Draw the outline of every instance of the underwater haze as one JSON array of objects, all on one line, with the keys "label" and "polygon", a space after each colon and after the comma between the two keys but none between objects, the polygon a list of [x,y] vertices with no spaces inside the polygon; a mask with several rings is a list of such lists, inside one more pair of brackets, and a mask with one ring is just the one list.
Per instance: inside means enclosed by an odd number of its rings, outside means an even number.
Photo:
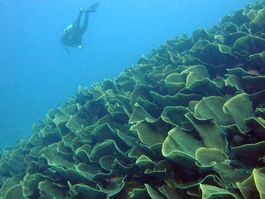
[{"label": "underwater haze", "polygon": [[89,26],[83,37],[83,49],[77,49],[69,48],[71,54],[67,53],[60,43],[60,37],[64,29],[73,22],[77,16],[79,8],[86,8],[97,2],[85,0],[66,0],[62,1],[54,0],[37,1],[33,0],[24,1],[12,0],[1,0],[0,5],[0,99],[0,148],[14,145],[17,139],[26,139],[32,135],[31,125],[39,122],[38,118],[44,119],[48,110],[55,108],[76,93],[79,85],[89,87],[96,82],[101,82],[105,79],[115,79],[125,68],[136,64],[138,59],[143,55],[151,54],[152,50],[158,47],[168,39],[174,39],[176,35],[181,37],[184,31],[190,37],[193,30],[200,28],[208,29],[219,23],[219,19],[228,14],[233,15],[233,11],[255,2],[250,0],[129,0],[101,0],[97,13],[90,13]]}]

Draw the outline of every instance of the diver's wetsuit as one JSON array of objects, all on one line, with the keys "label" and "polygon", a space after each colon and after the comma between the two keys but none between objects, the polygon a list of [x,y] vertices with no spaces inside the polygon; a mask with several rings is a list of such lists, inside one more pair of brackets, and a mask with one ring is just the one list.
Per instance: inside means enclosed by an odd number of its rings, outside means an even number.
[{"label": "diver's wetsuit", "polygon": [[61,36],[61,41],[64,45],[78,48],[82,48],[82,36],[85,32],[88,26],[88,20],[89,12],[85,12],[85,14],[84,23],[82,27],[80,27],[80,23],[81,17],[84,12],[80,10],[77,18],[76,21],[65,29],[62,38]]},{"label": "diver's wetsuit", "polygon": [[[89,14],[91,12],[96,12],[96,8],[98,7],[99,3],[100,2],[97,2],[89,8],[84,10],[85,9],[80,9],[79,12],[78,16],[75,22],[69,26],[65,29],[64,28],[64,32],[61,38],[61,43],[64,44],[65,48],[65,50],[69,53],[70,53],[66,46],[68,46],[78,48],[83,48],[82,43],[82,36],[85,32],[88,26]],[[80,28],[80,23],[81,19],[83,13],[85,13],[84,22],[84,23]]]}]

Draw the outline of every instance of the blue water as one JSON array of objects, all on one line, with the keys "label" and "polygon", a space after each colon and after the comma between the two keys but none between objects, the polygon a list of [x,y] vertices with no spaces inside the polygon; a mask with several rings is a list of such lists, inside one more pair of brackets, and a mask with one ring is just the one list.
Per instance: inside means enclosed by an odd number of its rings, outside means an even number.
[{"label": "blue water", "polygon": [[83,38],[84,49],[70,49],[71,55],[64,51],[59,41],[63,29],[74,22],[80,7],[87,8],[97,1],[73,0],[47,0],[43,1],[29,0],[25,1],[15,0],[1,0],[0,5],[0,136],[0,147],[13,146],[16,140],[29,138],[32,134],[31,127],[33,123],[38,123],[38,118],[44,119],[49,109],[55,108],[76,93],[79,85],[89,87],[95,82],[101,82],[105,79],[114,79],[127,67],[134,65],[141,56],[150,54],[153,48],[157,48],[168,39],[172,39],[176,36],[182,36],[183,31],[191,36],[193,30],[200,28],[207,29],[219,23],[219,19],[227,14],[232,14],[236,10],[244,7],[249,3],[254,3],[254,0],[126,0],[102,0],[97,13],[91,13],[88,29]]}]

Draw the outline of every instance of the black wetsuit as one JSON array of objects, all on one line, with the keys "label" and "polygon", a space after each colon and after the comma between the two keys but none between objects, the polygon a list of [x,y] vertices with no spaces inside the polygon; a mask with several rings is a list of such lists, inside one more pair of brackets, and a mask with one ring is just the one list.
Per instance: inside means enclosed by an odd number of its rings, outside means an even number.
[{"label": "black wetsuit", "polygon": [[[70,52],[67,48],[67,46],[78,48],[83,48],[82,43],[82,37],[86,30],[88,26],[89,14],[89,13],[94,12],[96,12],[97,7],[99,6],[99,2],[97,2],[87,9],[80,9],[78,16],[75,22],[69,26],[65,29],[63,34],[61,38],[61,43],[64,44],[65,49],[69,54]],[[83,12],[85,15],[84,19],[84,23],[81,27],[80,25],[80,22]]]},{"label": "black wetsuit", "polygon": [[[75,22],[69,26],[65,29],[63,34],[61,38],[61,42],[66,46],[69,46],[78,48],[82,48],[82,36],[85,32],[88,26],[88,24],[89,12],[84,12],[82,11],[80,10],[79,14]],[[83,13],[85,13],[84,23],[83,26],[80,27],[80,23],[81,17]]]}]

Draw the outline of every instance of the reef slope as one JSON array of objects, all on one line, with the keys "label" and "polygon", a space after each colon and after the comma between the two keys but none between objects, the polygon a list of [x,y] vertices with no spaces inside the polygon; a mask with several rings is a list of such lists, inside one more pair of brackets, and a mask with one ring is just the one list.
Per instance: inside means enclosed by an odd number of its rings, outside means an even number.
[{"label": "reef slope", "polygon": [[34,135],[28,140],[21,140],[16,147],[7,148],[0,153],[0,197],[6,199],[35,198],[84,198],[133,198],[179,199],[212,198],[237,198],[242,199],[265,198],[265,127],[265,6],[265,0],[236,11],[233,16],[228,15],[222,18],[221,24],[208,30],[200,29],[194,31],[191,38],[185,36],[169,40],[148,56],[142,56],[135,66],[128,68],[113,81],[109,80],[94,84],[91,89],[80,87],[77,93],[59,108],[50,110],[40,126],[33,124]]}]

